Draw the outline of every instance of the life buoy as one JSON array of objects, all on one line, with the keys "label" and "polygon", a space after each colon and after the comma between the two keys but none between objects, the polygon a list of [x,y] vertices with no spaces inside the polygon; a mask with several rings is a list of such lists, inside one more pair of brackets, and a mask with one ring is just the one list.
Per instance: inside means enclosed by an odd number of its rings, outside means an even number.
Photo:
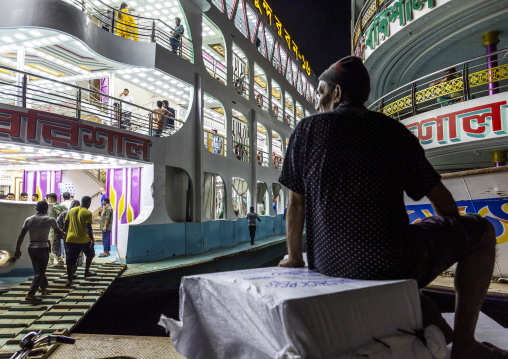
[{"label": "life buoy", "polygon": [[257,157],[257,163],[260,165],[262,165],[263,161],[261,152],[259,151],[258,150]]},{"label": "life buoy", "polygon": [[255,98],[256,102],[256,104],[260,107],[264,106],[263,105],[263,96],[259,93],[258,93]]},{"label": "life buoy", "polygon": [[243,81],[239,78],[237,78],[234,82],[234,86],[236,90],[239,94],[242,94],[243,92]]}]

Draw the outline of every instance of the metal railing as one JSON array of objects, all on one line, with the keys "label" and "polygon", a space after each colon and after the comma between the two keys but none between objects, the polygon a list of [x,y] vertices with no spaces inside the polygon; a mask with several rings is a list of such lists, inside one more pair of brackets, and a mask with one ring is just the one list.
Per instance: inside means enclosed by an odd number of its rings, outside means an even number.
[{"label": "metal railing", "polygon": [[226,73],[226,69],[222,63],[217,60],[209,53],[203,49],[202,51],[205,67],[209,73],[212,77],[217,79],[224,84],[226,84],[226,80],[227,76]]},{"label": "metal railing", "polygon": [[244,77],[239,77],[238,75],[234,74],[233,75],[233,84],[237,92],[242,95],[245,99],[249,100],[249,95],[250,87],[248,82],[246,82]]},{"label": "metal railing", "polygon": [[226,138],[214,132],[205,129],[203,130],[204,138],[204,145],[209,152],[219,155],[224,156],[228,155],[226,150],[227,148]]},{"label": "metal railing", "polygon": [[263,151],[263,150],[258,148],[257,153],[257,158],[256,158],[258,165],[265,167],[269,167],[269,163],[270,155],[268,152]]},{"label": "metal railing", "polygon": [[246,144],[234,141],[232,141],[233,145],[233,150],[236,158],[239,160],[246,162],[250,162],[250,146]]},{"label": "metal railing", "polygon": [[[371,110],[381,112],[387,115],[400,120],[417,114],[453,104],[501,92],[508,91],[508,48],[453,65],[420,78],[394,90],[373,102],[368,108]],[[449,74],[443,74],[453,68],[456,72]],[[492,56],[500,56],[500,59],[493,59]]]},{"label": "metal railing", "polygon": [[353,48],[355,48],[358,41],[363,35],[363,30],[369,27],[378,13],[389,5],[390,5],[390,1],[386,0],[371,0],[366,2],[361,11],[356,21],[355,27],[353,33]]},{"label": "metal railing", "polygon": [[[150,42],[154,42],[173,52],[179,56],[193,63],[194,62],[193,47],[192,41],[187,37],[176,32],[175,28],[156,18],[150,18],[126,13],[110,6],[100,0],[63,0],[84,12],[91,21],[106,31],[121,37],[135,41]],[[111,10],[111,17],[107,16],[107,10]]]},{"label": "metal railing", "polygon": [[[155,111],[94,90],[47,78],[27,72],[0,65],[0,103],[23,107],[57,114],[128,130],[145,135],[158,135],[154,131],[153,115]],[[172,119],[173,125],[166,123],[160,134],[162,136],[169,136],[178,130],[183,124],[182,120]]]}]

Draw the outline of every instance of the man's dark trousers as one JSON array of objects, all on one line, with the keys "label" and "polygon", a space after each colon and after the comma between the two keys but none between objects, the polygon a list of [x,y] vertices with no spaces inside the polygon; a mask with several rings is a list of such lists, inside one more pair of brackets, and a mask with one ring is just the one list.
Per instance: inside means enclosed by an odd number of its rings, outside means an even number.
[{"label": "man's dark trousers", "polygon": [[254,242],[255,235],[257,227],[258,226],[249,226],[250,235],[251,239],[251,244],[255,243]]},{"label": "man's dark trousers", "polygon": [[32,295],[35,295],[39,288],[44,289],[48,287],[48,281],[45,275],[49,260],[49,247],[42,248],[28,248],[28,252],[31,259],[34,272],[34,277],[28,293]]}]

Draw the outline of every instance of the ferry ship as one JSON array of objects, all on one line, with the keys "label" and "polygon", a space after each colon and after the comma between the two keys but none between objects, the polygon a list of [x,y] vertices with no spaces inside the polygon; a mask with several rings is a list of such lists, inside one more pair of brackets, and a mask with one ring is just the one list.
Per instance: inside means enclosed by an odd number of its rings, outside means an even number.
[{"label": "ferry ship", "polygon": [[[371,76],[372,89],[368,104],[369,109],[381,112],[403,123],[420,141],[430,162],[442,174],[443,182],[453,194],[461,213],[477,213],[489,220],[495,227],[497,239],[497,258],[493,276],[502,282],[508,275],[508,175],[507,169],[508,131],[507,123],[508,109],[508,50],[506,44],[508,37],[508,7],[506,1],[494,0],[477,1],[473,0],[352,0],[352,53],[362,58]],[[412,224],[435,214],[428,200],[415,202],[406,196],[407,213]]]},{"label": "ferry ship", "polygon": [[[34,213],[35,203],[19,201],[21,193],[38,194],[41,200],[49,193],[70,192],[77,200],[86,194],[92,197],[91,210],[97,213],[100,208],[100,188],[104,187],[114,209],[112,241],[119,262],[130,264],[148,263],[149,272],[157,271],[158,262],[208,254],[209,262],[221,256],[232,258],[242,250],[246,255],[226,265],[231,269],[257,266],[283,255],[285,226],[283,215],[287,200],[287,190],[277,183],[290,133],[302,118],[315,112],[314,93],[318,80],[297,45],[267,1],[249,0],[127,1],[125,7],[120,0],[1,0],[0,41],[0,193],[15,193],[16,201],[0,200],[0,250],[4,259],[13,255],[18,234],[25,218]],[[30,275],[32,271],[28,255],[1,268],[0,276]],[[261,216],[254,247],[250,245],[245,213],[252,205]],[[157,100],[166,100],[176,116],[166,118],[162,128],[153,118]]]}]

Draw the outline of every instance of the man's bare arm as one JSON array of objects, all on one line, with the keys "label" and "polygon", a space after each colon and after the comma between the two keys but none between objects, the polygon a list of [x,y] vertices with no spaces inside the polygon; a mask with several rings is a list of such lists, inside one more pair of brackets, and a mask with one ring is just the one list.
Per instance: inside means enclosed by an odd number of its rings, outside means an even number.
[{"label": "man's bare arm", "polygon": [[86,231],[92,242],[93,240],[94,242],[93,232],[92,227],[90,223],[87,223],[86,226]]},{"label": "man's bare arm", "polygon": [[28,229],[26,228],[22,228],[21,232],[18,238],[16,247],[15,258],[18,259],[20,258],[21,254],[21,253],[20,249],[23,242],[25,236],[28,231]]},{"label": "man's bare arm", "polygon": [[289,191],[289,201],[287,209],[286,222],[287,243],[289,258],[280,262],[278,266],[287,267],[302,267],[306,265],[303,259],[303,232],[305,216],[305,197],[292,191]]},{"label": "man's bare arm", "polygon": [[441,182],[433,188],[427,195],[435,211],[436,215],[440,216],[451,217],[456,217],[460,216],[456,203],[451,194]]}]

